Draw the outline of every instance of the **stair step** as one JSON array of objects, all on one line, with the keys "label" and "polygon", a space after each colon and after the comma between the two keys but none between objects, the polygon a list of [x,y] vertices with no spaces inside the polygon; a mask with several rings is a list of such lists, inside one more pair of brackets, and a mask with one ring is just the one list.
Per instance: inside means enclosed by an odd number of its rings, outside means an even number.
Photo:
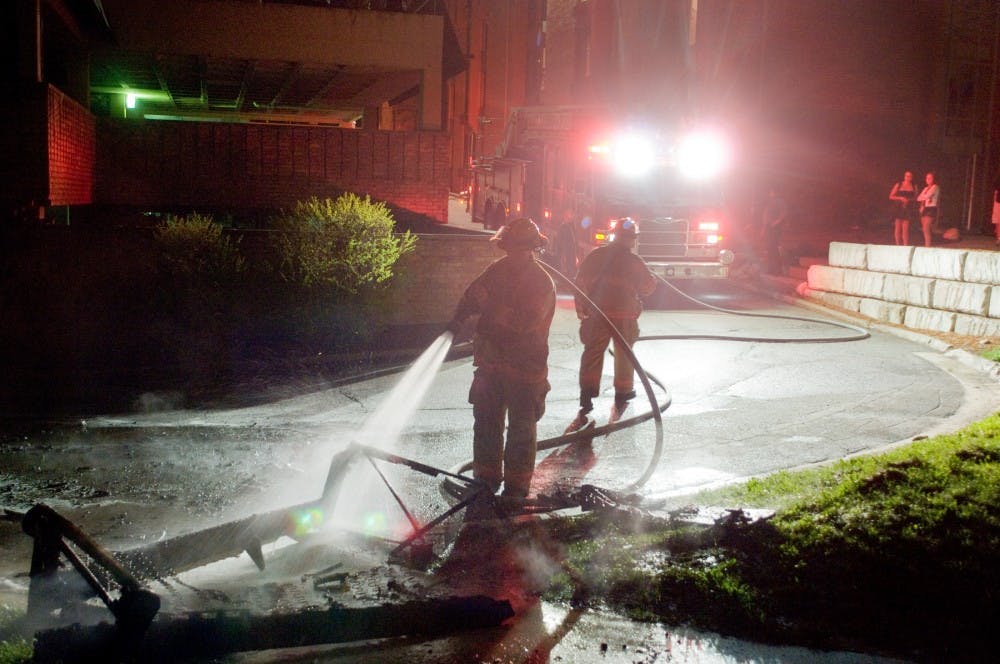
[{"label": "stair step", "polygon": [[809,268],[795,265],[791,265],[786,268],[786,273],[788,277],[796,279],[800,281],[807,281],[808,269]]},{"label": "stair step", "polygon": [[799,266],[807,268],[813,265],[828,265],[828,258],[825,256],[801,256],[798,261]]}]

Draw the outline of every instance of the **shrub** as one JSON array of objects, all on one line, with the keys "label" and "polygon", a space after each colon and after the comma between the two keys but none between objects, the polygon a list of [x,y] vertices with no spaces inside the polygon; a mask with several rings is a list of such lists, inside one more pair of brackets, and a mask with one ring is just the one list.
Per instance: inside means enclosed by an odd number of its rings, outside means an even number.
[{"label": "shrub", "polygon": [[189,285],[203,285],[222,286],[243,273],[246,269],[245,260],[239,253],[238,244],[222,233],[222,226],[214,221],[213,216],[191,213],[182,217],[168,215],[163,223],[157,226],[154,236],[159,247],[164,265],[169,275]]},{"label": "shrub", "polygon": [[232,353],[231,334],[233,317],[246,298],[242,296],[245,291],[242,277],[246,272],[246,262],[238,248],[238,243],[223,234],[223,228],[209,215],[191,213],[184,216],[169,215],[155,229],[154,236],[159,255],[161,283],[156,292],[155,313],[147,322],[146,326],[153,341],[149,352],[187,381],[218,381],[229,374]]},{"label": "shrub", "polygon": [[311,289],[332,289],[336,294],[355,295],[364,287],[383,283],[393,275],[392,268],[400,257],[414,248],[416,238],[408,231],[399,236],[394,235],[395,220],[386,205],[352,193],[345,193],[335,200],[314,198],[296,203],[290,213],[284,214],[277,220],[279,252],[282,276],[290,282]]}]

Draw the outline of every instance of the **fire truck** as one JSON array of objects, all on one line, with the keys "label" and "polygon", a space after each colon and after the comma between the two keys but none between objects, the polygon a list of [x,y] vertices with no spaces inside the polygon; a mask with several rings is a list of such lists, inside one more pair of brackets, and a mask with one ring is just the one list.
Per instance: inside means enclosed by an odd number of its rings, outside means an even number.
[{"label": "fire truck", "polygon": [[473,163],[470,191],[472,220],[494,230],[513,218],[526,216],[536,220],[551,240],[542,258],[571,278],[579,262],[591,249],[609,240],[616,219],[630,217],[639,223],[640,232],[635,249],[655,273],[666,279],[725,278],[735,257],[726,240],[729,227],[721,184],[728,155],[725,143],[718,134],[696,128],[674,131],[603,108],[552,106],[514,108],[496,153]]}]

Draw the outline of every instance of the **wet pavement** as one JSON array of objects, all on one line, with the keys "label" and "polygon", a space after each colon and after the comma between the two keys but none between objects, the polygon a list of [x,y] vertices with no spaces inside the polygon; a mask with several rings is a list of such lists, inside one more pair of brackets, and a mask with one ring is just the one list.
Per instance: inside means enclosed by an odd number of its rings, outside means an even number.
[{"label": "wet pavement", "polygon": [[[638,492],[667,509],[683,505],[697,489],[896,446],[922,436],[953,431],[994,411],[1000,400],[1000,384],[960,358],[878,329],[866,340],[840,343],[797,343],[795,339],[856,334],[857,330],[808,320],[844,321],[726,283],[691,292],[716,306],[754,313],[793,315],[797,320],[737,316],[706,310],[682,300],[642,314],[642,335],[661,337],[636,344],[639,363],[661,382],[652,399],[671,403],[664,416],[661,446],[651,421],[595,439],[591,445],[559,448],[539,455],[535,492],[588,483],[617,490],[629,487],[653,465]],[[438,468],[456,470],[471,457],[471,408],[466,399],[473,369],[467,358],[447,361],[435,372],[427,393],[401,427],[387,426],[382,440],[370,421],[402,375],[381,375],[346,384],[282,383],[234,402],[246,405],[185,410],[183,393],[137,393],[132,411],[44,422],[5,422],[0,436],[0,507],[24,511],[37,502],[50,504],[112,550],[147,545],[215,524],[315,499],[322,492],[330,461],[365,429],[376,436],[368,444]],[[433,542],[440,564],[424,573],[386,562],[389,548],[409,531],[404,515],[383,481],[384,476],[417,520],[424,523],[453,504],[441,492],[441,480],[395,464],[359,463],[343,484],[334,510],[324,515],[333,537],[298,542],[285,538],[265,548],[267,567],[262,573],[246,554],[149,584],[164,600],[164,614],[192,611],[295,611],[306,607],[370,605],[449,593],[483,593],[510,598],[519,615],[505,627],[440,638],[402,638],[229,656],[228,661],[429,662],[883,662],[878,657],[764,645],[685,628],[634,622],[597,609],[582,610],[537,600],[559,561],[530,537],[511,537],[510,566],[487,574],[502,547],[490,532],[451,518],[436,531]],[[538,437],[557,438],[576,411],[579,344],[571,299],[561,296],[551,335],[550,393]],[[14,523],[0,521],[0,603],[25,607],[31,542]],[[608,375],[595,412],[603,420],[612,402]],[[340,580],[316,586],[314,572],[333,568]],[[707,334],[747,337],[743,342],[682,338]],[[641,393],[632,406],[637,415],[649,409]]]},{"label": "wet pavement", "polygon": [[[0,444],[0,506],[23,510],[42,500],[64,513],[110,549],[139,546],[230,519],[314,499],[321,493],[330,459],[362,429],[401,376],[390,375],[339,386],[284,386],[242,408],[186,410],[172,408],[172,395],[137,395],[144,410],[55,422],[25,434],[7,433]],[[876,331],[865,341],[817,344],[661,339],[640,342],[635,349],[641,364],[666,386],[654,396],[672,402],[664,417],[664,441],[653,473],[640,489],[644,496],[680,506],[698,488],[884,448],[924,435],[954,430],[989,413],[1000,400],[997,383],[959,361],[921,345]],[[297,656],[312,661],[612,661],[883,661],[854,653],[817,653],[795,648],[776,648],[685,629],[637,623],[597,611],[584,612],[536,601],[538,589],[520,579],[502,590],[518,596],[518,620],[503,629],[448,638],[311,648]],[[423,595],[428,587],[462,589],[462,576],[414,575],[386,563],[386,547],[368,551],[338,539],[319,548],[282,542],[262,574],[245,555],[150,585],[173,610],[277,608],[394,600],[404,588]],[[396,440],[379,441],[395,453],[443,469],[458,468],[470,455],[471,406],[465,401],[472,369],[467,358],[445,362],[436,373],[427,394]],[[535,489],[586,482],[617,490],[632,484],[657,454],[651,422],[595,439],[590,448],[564,448],[540,455]],[[642,322],[644,336],[719,334],[763,339],[850,335],[852,330],[806,321],[737,317],[680,305],[673,309],[645,312]],[[353,474],[329,521],[380,538],[397,538],[407,528],[399,509],[368,464]],[[561,298],[551,337],[551,392],[539,437],[555,438],[575,412],[578,345],[571,301]],[[0,602],[24,606],[30,542],[13,523],[0,523]],[[438,479],[391,465],[382,471],[419,521],[424,522],[448,508]],[[819,316],[733,287],[699,294],[718,305],[771,314]],[[304,574],[336,564],[347,565],[344,588],[314,595]],[[459,518],[443,525],[435,553],[454,561],[455,543],[465,531]],[[295,653],[241,655],[245,661],[295,660]],[[607,385],[596,412],[603,413],[612,404]],[[471,574],[464,588],[482,591]]]}]

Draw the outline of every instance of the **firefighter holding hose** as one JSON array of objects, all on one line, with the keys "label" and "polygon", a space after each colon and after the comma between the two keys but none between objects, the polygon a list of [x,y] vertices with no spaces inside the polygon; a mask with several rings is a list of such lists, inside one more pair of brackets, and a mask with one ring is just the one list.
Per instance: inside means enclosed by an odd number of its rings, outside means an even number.
[{"label": "firefighter holding hose", "polygon": [[[642,310],[641,296],[650,295],[656,288],[656,278],[639,256],[632,252],[638,232],[637,222],[627,217],[615,222],[610,243],[596,248],[586,256],[580,266],[576,281],[577,286],[604,314],[619,331],[630,348],[639,337],[638,318]],[[575,298],[576,311],[580,322],[580,338],[584,346],[581,358],[579,375],[580,395],[580,408],[576,417],[566,429],[567,434],[595,424],[590,414],[593,409],[593,398],[599,394],[605,352],[614,338],[614,379],[615,399],[610,418],[611,423],[617,421],[635,396],[634,385],[634,367],[604,318],[594,310],[589,302],[578,294]]]},{"label": "firefighter holding hose", "polygon": [[[546,396],[550,388],[548,381],[548,339],[555,308],[555,287],[552,279],[536,259],[534,251],[544,246],[547,241],[534,222],[526,218],[519,218],[500,228],[491,241],[507,254],[486,268],[466,289],[457,306],[448,330],[456,336],[465,320],[475,315],[479,316],[474,338],[474,375],[469,396],[474,416],[473,449],[473,476],[497,492],[503,482],[503,496],[524,499],[528,494],[535,463],[538,422],[544,413]],[[505,418],[507,429],[505,447],[504,442]]]}]

